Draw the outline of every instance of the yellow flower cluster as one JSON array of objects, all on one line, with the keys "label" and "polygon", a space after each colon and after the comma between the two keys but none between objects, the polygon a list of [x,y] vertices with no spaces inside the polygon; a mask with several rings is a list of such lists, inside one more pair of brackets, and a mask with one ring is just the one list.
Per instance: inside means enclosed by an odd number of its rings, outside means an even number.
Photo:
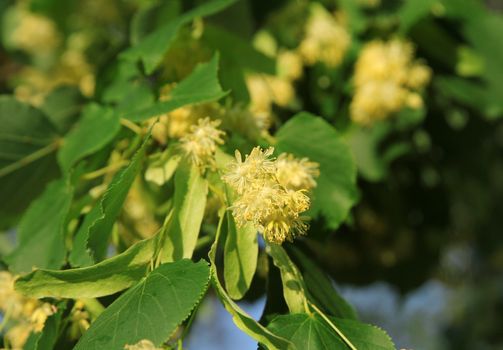
[{"label": "yellow flower cluster", "polygon": [[241,226],[251,221],[260,230],[267,241],[276,244],[282,244],[285,240],[292,241],[294,237],[305,234],[308,227],[305,217],[299,215],[308,209],[310,205],[310,200],[306,193],[317,184],[314,179],[318,174],[317,164],[304,159],[296,159],[291,155],[283,155],[278,159],[272,159],[273,147],[263,150],[259,147],[255,147],[243,160],[240,152],[236,150],[235,161],[231,163],[228,170],[222,178],[227,183],[236,191],[237,197],[231,208],[237,224]]},{"label": "yellow flower cluster", "polygon": [[276,161],[276,177],[279,183],[284,187],[291,190],[310,190],[316,187],[316,183],[315,178],[319,176],[319,167],[318,163],[312,162],[307,158],[301,158],[301,159],[294,157],[292,154],[282,153]]},{"label": "yellow flower cluster", "polygon": [[325,10],[323,6],[312,4],[310,13],[305,30],[305,36],[299,47],[299,52],[307,65],[312,65],[318,62],[322,62],[328,67],[333,68],[339,65],[342,61],[348,49],[351,42],[350,35],[344,26],[340,23],[341,21]]},{"label": "yellow flower cluster", "polygon": [[256,140],[267,132],[271,125],[270,115],[267,113],[255,113],[245,106],[239,104],[222,109],[221,117],[223,124],[222,124],[224,128],[237,132],[244,136],[250,140]]},{"label": "yellow flower cluster", "polygon": [[12,43],[15,47],[35,55],[51,53],[59,44],[61,39],[54,23],[47,17],[29,12],[25,10],[21,10],[17,13],[18,23],[11,36]]},{"label": "yellow flower cluster", "polygon": [[350,107],[351,117],[354,122],[363,125],[370,125],[376,121],[386,119],[406,106],[419,109],[422,105],[422,99],[419,92],[429,81],[431,77],[431,72],[430,68],[414,59],[414,50],[411,43],[395,39],[388,42],[378,41],[372,41],[364,46],[356,64],[354,77],[355,93]]},{"label": "yellow flower cluster", "polygon": [[[166,144],[169,139],[174,138],[181,138],[190,132],[191,126],[197,123],[199,119],[204,118],[209,115],[216,116],[220,115],[222,112],[221,106],[215,102],[208,103],[205,103],[186,106],[176,109],[168,113],[163,114],[158,117],[159,121],[153,126],[152,135],[159,143]],[[171,92],[176,85],[177,84],[166,84],[161,88],[159,100],[162,101],[168,101],[171,97]],[[152,118],[150,124],[154,123],[158,118]]]},{"label": "yellow flower cluster", "polygon": [[246,77],[246,82],[250,97],[251,102],[250,109],[253,113],[265,115],[270,115],[273,103],[279,106],[284,107],[288,105],[295,97],[295,91],[291,81],[287,79],[276,76],[261,74],[252,74]]},{"label": "yellow flower cluster", "polygon": [[41,302],[35,299],[26,298],[14,290],[14,286],[15,278],[8,271],[0,271],[0,310],[3,314],[4,322],[13,321],[13,326],[9,328],[5,335],[6,339],[12,348],[22,348],[28,337],[31,332],[39,332],[43,329],[46,319],[55,312],[55,307],[50,304]]},{"label": "yellow flower cluster", "polygon": [[214,156],[218,145],[224,143],[222,137],[226,134],[217,128],[222,123],[218,120],[212,122],[209,117],[199,119],[197,124],[190,127],[190,132],[180,139],[182,149],[194,165],[204,168],[209,166],[213,166],[215,161]]},{"label": "yellow flower cluster", "polygon": [[90,317],[89,313],[85,309],[85,305],[81,300],[77,300],[73,308],[71,315],[71,324],[69,330],[69,334],[72,339],[78,339],[90,326]]},{"label": "yellow flower cluster", "polygon": [[90,97],[94,93],[95,81],[93,68],[86,59],[84,52],[89,42],[83,33],[73,33],[64,42],[53,21],[47,17],[29,12],[23,5],[10,9],[16,25],[10,36],[10,46],[23,50],[31,55],[34,65],[22,68],[13,83],[15,87],[15,94],[18,99],[38,106],[42,104],[46,95],[57,86],[68,84],[78,86],[84,96]]},{"label": "yellow flower cluster", "polygon": [[142,339],[144,340],[140,340],[138,343],[131,345],[125,345],[124,349],[127,350],[162,350],[162,348],[159,348],[154,345],[151,341],[147,339]]},{"label": "yellow flower cluster", "polygon": [[283,48],[278,48],[276,41],[272,35],[265,31],[261,31],[255,36],[254,45],[259,51],[271,57],[276,59],[276,75],[260,74],[250,74],[246,76],[246,83],[248,91],[250,95],[250,112],[254,114],[258,120],[267,120],[266,125],[270,127],[272,116],[272,108],[273,104],[282,107],[286,107],[292,104],[296,98],[295,93],[294,82],[302,76],[303,72],[303,63],[302,58],[297,51],[288,50]]}]

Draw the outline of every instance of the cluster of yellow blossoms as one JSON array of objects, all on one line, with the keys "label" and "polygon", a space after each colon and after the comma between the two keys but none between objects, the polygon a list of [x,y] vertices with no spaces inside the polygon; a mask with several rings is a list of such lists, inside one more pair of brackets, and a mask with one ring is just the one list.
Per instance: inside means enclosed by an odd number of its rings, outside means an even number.
[{"label": "cluster of yellow blossoms", "polygon": [[10,37],[9,45],[13,48],[21,50],[31,55],[34,65],[23,68],[13,82],[15,86],[15,94],[18,99],[38,106],[42,104],[46,95],[57,86],[68,84],[78,86],[84,96],[90,96],[94,93],[95,81],[93,68],[87,61],[84,52],[89,42],[82,33],[73,33],[64,41],[55,24],[51,19],[42,15],[33,13],[27,10],[22,2],[21,4],[11,10],[13,21],[15,25]]},{"label": "cluster of yellow blossoms", "polygon": [[304,31],[304,35],[298,47],[292,51],[284,48],[279,48],[275,40],[271,35],[264,31],[258,33],[255,39],[255,45],[257,49],[265,54],[276,58],[277,64],[277,75],[251,74],[247,76],[246,81],[251,101],[250,110],[254,113],[270,119],[273,104],[283,107],[295,105],[295,93],[294,82],[302,77],[304,65],[313,65],[320,62],[331,68],[337,67],[342,62],[351,42],[351,38],[344,24],[343,18],[338,14],[334,15],[330,13],[321,5],[311,4],[309,16]]},{"label": "cluster of yellow blossoms", "polygon": [[47,17],[29,12],[23,9],[17,13],[18,20],[18,24],[11,36],[11,40],[16,47],[32,54],[45,54],[52,53],[60,43],[61,39],[54,23]]},{"label": "cluster of yellow blossoms", "polygon": [[9,328],[5,334],[5,338],[12,348],[22,348],[31,332],[39,332],[43,329],[46,319],[55,312],[55,307],[48,303],[44,303],[34,299],[26,298],[14,290],[14,285],[15,279],[8,271],[0,271],[0,310],[3,314],[4,319],[3,322],[5,323],[9,322]]},{"label": "cluster of yellow blossoms", "polygon": [[370,125],[376,121],[383,120],[398,112],[404,107],[418,108],[422,106],[422,98],[419,92],[427,84],[431,77],[431,72],[430,68],[414,59],[414,49],[411,43],[395,39],[388,42],[376,41],[369,42],[363,48],[356,64],[354,77],[355,91],[354,97],[350,107],[351,117],[353,121],[362,125]]},{"label": "cluster of yellow blossoms", "polygon": [[322,62],[328,67],[333,68],[339,65],[342,61],[351,43],[351,38],[342,21],[325,10],[323,6],[312,4],[310,13],[305,30],[305,36],[299,47],[299,51],[304,60],[307,65],[312,65],[318,62]]},{"label": "cluster of yellow blossoms", "polygon": [[263,150],[259,147],[255,147],[243,160],[240,152],[236,150],[235,161],[231,163],[228,170],[222,178],[227,183],[236,191],[237,197],[231,208],[238,225],[242,226],[249,222],[253,223],[269,243],[282,244],[285,240],[292,241],[294,237],[305,234],[308,227],[305,217],[299,215],[309,209],[310,200],[306,193],[316,185],[315,178],[319,173],[317,164],[306,159],[297,159],[291,155],[283,154],[277,159],[272,158],[273,147]]},{"label": "cluster of yellow blossoms", "polygon": [[214,156],[218,146],[224,143],[222,138],[225,133],[217,128],[221,123],[219,120],[211,121],[209,117],[199,119],[197,124],[190,127],[190,132],[180,139],[181,147],[192,163],[202,168],[214,165]]}]

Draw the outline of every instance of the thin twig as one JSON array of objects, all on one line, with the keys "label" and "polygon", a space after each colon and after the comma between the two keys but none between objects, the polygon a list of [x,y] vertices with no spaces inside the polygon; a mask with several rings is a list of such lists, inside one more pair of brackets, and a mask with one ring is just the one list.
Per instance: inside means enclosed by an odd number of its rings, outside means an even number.
[{"label": "thin twig", "polygon": [[114,171],[130,163],[126,160],[123,160],[116,163],[111,164],[107,166],[88,173],[82,175],[82,179],[87,180],[91,180],[106,174]]},{"label": "thin twig", "polygon": [[357,349],[351,342],[337,327],[317,306],[312,303],[312,302],[308,301],[309,305],[329,324],[342,339],[348,346],[351,350],[357,350]]},{"label": "thin twig", "polygon": [[123,118],[121,118],[120,121],[121,125],[129,129],[135,133],[139,135],[142,135],[143,133],[143,129],[133,122],[127,119]]},{"label": "thin twig", "polygon": [[10,164],[0,170],[0,177],[5,176],[45,156],[53,152],[58,148],[60,143],[59,141],[56,141],[22,158],[17,161]]}]

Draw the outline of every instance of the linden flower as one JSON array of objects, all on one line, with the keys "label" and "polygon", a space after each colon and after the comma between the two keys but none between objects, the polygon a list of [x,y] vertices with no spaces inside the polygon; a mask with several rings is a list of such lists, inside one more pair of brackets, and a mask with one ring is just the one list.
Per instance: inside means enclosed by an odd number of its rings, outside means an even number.
[{"label": "linden flower", "polygon": [[45,322],[49,316],[53,315],[55,313],[56,309],[54,306],[48,303],[43,303],[43,304],[35,309],[31,315],[30,320],[32,324],[34,332],[41,332],[44,327]]},{"label": "linden flower", "polygon": [[256,140],[262,135],[266,134],[271,125],[270,113],[255,113],[241,104],[237,104],[231,107],[226,108],[222,115],[223,126],[227,129],[233,130],[241,134],[251,140]]},{"label": "linden flower", "polygon": [[237,149],[235,152],[235,157],[236,161],[229,166],[229,171],[221,178],[234,188],[238,194],[244,194],[245,189],[271,175],[275,173],[275,167],[274,160],[271,156],[275,149],[271,147],[263,151],[260,147],[254,147],[250,154],[246,156],[243,162],[241,154]]},{"label": "linden flower", "polygon": [[9,322],[9,327],[5,333],[5,337],[9,342],[13,348],[22,348],[28,337],[31,332],[39,332],[43,329],[46,319],[55,312],[55,307],[47,303],[42,303],[35,299],[26,298],[14,290],[15,277],[7,271],[0,271],[0,310],[4,317],[4,321]]},{"label": "linden flower", "polygon": [[404,107],[419,108],[423,105],[421,96],[418,92],[427,84],[431,77],[431,72],[430,68],[414,60],[414,50],[411,43],[395,39],[388,42],[374,41],[367,43],[362,50],[355,66],[354,82],[355,86],[355,93],[350,108],[352,120],[362,125],[370,125],[376,121],[383,120],[398,112]]},{"label": "linden flower", "polygon": [[19,318],[23,312],[23,308],[24,298],[18,293],[14,290],[14,286],[15,278],[9,272],[5,271],[0,271],[0,309],[3,313],[8,315],[13,318]]},{"label": "linden flower", "polygon": [[319,176],[319,167],[318,163],[312,162],[307,158],[297,159],[291,154],[282,153],[278,158],[276,162],[276,177],[281,185],[288,189],[297,190],[310,190],[316,186],[315,178]]},{"label": "linden flower", "polygon": [[45,54],[50,52],[56,48],[60,42],[60,38],[55,25],[50,19],[44,16],[21,10],[19,14],[19,23],[12,34],[12,41],[15,46],[28,52],[34,54]]},{"label": "linden flower", "polygon": [[70,337],[73,339],[78,339],[90,326],[90,317],[89,313],[85,309],[85,305],[81,300],[77,300],[71,314],[71,324],[69,330]]},{"label": "linden flower", "polygon": [[286,240],[291,242],[297,236],[305,234],[308,228],[308,226],[303,217],[291,216],[286,215],[283,213],[281,213],[267,218],[267,225],[264,227],[263,232],[265,239],[270,242],[277,244],[282,244]]},{"label": "linden flower", "polygon": [[277,67],[278,72],[280,77],[286,78],[290,80],[296,80],[300,78],[303,74],[303,70],[302,57],[298,53],[291,51],[283,51],[278,54]]},{"label": "linden flower", "polygon": [[5,334],[5,338],[13,349],[22,349],[24,346],[32,330],[32,328],[30,324],[26,322],[22,322],[14,326],[8,330]]},{"label": "linden flower", "polygon": [[250,109],[255,113],[270,113],[273,102],[279,106],[284,107],[294,100],[295,96],[295,90],[290,79],[282,77],[262,74],[251,74],[246,77],[246,83],[250,96]]},{"label": "linden flower", "polygon": [[282,155],[276,160],[272,158],[273,148],[263,150],[256,146],[243,162],[240,152],[236,150],[236,161],[230,164],[228,171],[222,178],[227,183],[237,192],[238,196],[230,208],[238,225],[242,226],[251,221],[262,233],[265,239],[270,243],[281,244],[286,240],[291,241],[297,236],[305,234],[308,227],[305,217],[299,215],[309,209],[310,200],[307,194],[307,190],[316,186],[314,179],[318,174],[318,168],[316,163],[310,162],[307,158],[301,159],[296,159],[291,155]]},{"label": "linden flower", "polygon": [[162,350],[162,348],[159,348],[154,345],[154,343],[147,339],[142,339],[144,340],[141,340],[137,343],[133,345],[125,345],[124,348],[126,350]]},{"label": "linden flower", "polygon": [[218,144],[224,144],[222,137],[225,133],[217,128],[221,122],[219,121],[211,121],[209,117],[203,119],[199,119],[198,124],[190,126],[190,132],[180,140],[181,142],[181,147],[185,153],[194,164],[198,166],[203,166],[212,165],[214,162],[214,156]]},{"label": "linden flower", "polygon": [[306,64],[312,65],[317,62],[321,62],[325,64],[329,67],[333,68],[339,65],[343,59],[350,44],[351,39],[349,34],[345,28],[329,13],[321,6],[312,6],[310,16],[307,22],[305,31],[306,35],[299,47],[299,51]]}]

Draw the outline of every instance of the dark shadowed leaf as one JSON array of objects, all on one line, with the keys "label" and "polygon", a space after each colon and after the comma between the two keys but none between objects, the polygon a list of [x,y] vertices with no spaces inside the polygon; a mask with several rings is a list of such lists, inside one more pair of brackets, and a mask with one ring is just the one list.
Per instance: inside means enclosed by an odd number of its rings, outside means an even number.
[{"label": "dark shadowed leaf", "polygon": [[[324,320],[317,314],[308,314],[301,313],[278,316],[268,325],[268,329],[290,340],[299,349],[334,350],[343,350],[350,349],[337,332]],[[336,318],[331,317],[330,320],[339,330],[353,345],[357,350],[394,350],[395,346],[389,336],[382,330],[374,326],[355,321]]]},{"label": "dark shadowed leaf", "polygon": [[69,211],[74,190],[67,179],[60,179],[48,185],[46,189],[42,195],[32,203],[22,218],[18,230],[18,237],[19,241],[18,245],[12,253],[4,259],[9,263],[10,270],[17,273],[27,272],[31,271],[33,267],[55,269],[61,267],[64,262],[66,253],[65,240],[65,227],[66,217]]},{"label": "dark shadowed leaf", "polygon": [[9,198],[0,202],[0,228],[12,224],[33,199],[42,192],[46,184],[52,179],[56,178],[60,174],[55,159],[55,154],[59,144],[57,131],[47,117],[39,110],[17,100],[11,96],[0,96],[0,198]]},{"label": "dark shadowed leaf", "polygon": [[89,104],[84,111],[82,117],[72,130],[64,137],[63,144],[58,154],[58,160],[61,167],[64,171],[68,171],[73,165],[81,159],[98,151],[112,141],[120,129],[120,122],[116,113],[110,109],[96,104]]},{"label": "dark shadowed leaf", "polygon": [[162,60],[163,56],[168,50],[173,42],[180,27],[198,17],[202,17],[210,15],[220,11],[227,7],[237,0],[214,0],[205,2],[200,6],[181,15],[176,18],[169,21],[162,26],[146,36],[135,45],[123,53],[122,57],[128,60],[135,61],[141,60],[144,64],[147,74],[152,74]]},{"label": "dark shadowed leaf", "polygon": [[349,319],[357,319],[357,315],[355,310],[347,301],[343,299],[335,289],[332,282],[322,269],[320,268],[298,249],[292,245],[288,247],[288,251],[292,252],[302,272],[303,278],[309,294],[309,298],[318,305],[323,308],[325,312],[332,316]]}]

